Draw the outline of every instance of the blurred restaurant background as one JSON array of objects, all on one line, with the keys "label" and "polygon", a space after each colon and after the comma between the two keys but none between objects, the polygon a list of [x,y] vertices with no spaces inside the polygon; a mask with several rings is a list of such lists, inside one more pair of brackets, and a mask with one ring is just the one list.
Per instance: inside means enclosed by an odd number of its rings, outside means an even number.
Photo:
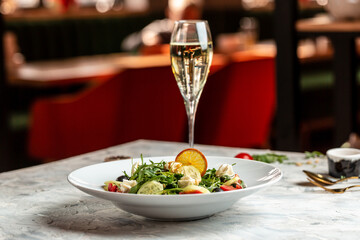
[{"label": "blurred restaurant background", "polygon": [[[1,140],[0,172],[61,159],[140,139],[187,142],[187,122],[184,104],[171,70],[168,43],[151,40],[151,34],[141,38],[143,42],[137,45],[138,38],[127,38],[140,33],[150,23],[168,17],[168,0],[1,0],[0,10],[1,56],[0,66]],[[336,0],[204,0],[200,2],[201,18],[209,22],[214,45],[214,57],[209,76],[200,100],[196,117],[195,134],[195,144],[210,144],[234,147],[257,148],[298,151],[325,151],[346,142],[350,133],[356,132],[358,123],[357,97],[359,73],[357,69],[358,63],[360,22],[357,15],[344,19],[329,11],[329,3]],[[172,6],[177,10],[183,0],[173,0]],[[354,12],[360,14],[360,8],[353,8]],[[133,47],[126,47],[126,41]]]}]

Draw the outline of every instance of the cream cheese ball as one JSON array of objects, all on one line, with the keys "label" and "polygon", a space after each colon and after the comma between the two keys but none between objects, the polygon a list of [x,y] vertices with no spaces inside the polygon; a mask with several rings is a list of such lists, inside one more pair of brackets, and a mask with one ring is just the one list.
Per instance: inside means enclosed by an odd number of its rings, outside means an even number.
[{"label": "cream cheese ball", "polygon": [[137,185],[137,181],[135,180],[125,180],[127,179],[123,180],[123,182],[120,182],[120,184],[119,191],[123,193],[128,193],[132,187],[136,186]]},{"label": "cream cheese ball", "polygon": [[231,165],[227,164],[222,164],[216,172],[217,173],[215,173],[217,177],[220,177],[226,175],[232,177],[235,175],[234,171]]}]

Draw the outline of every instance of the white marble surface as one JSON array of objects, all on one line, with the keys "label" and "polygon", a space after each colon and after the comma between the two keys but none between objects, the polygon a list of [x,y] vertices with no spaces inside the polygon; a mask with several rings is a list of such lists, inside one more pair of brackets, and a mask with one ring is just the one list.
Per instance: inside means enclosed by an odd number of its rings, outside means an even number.
[{"label": "white marble surface", "polygon": [[[303,169],[325,173],[327,172],[327,160],[321,160],[317,163],[307,164],[302,154],[288,153],[291,157],[290,162],[302,162],[303,166],[297,166],[293,164],[274,164],[284,172],[284,178],[272,187],[241,200],[230,209],[226,211],[205,219],[187,222],[159,222],[150,220],[130,214],[118,209],[110,202],[87,195],[75,188],[67,182],[67,176],[71,171],[84,166],[101,162],[108,156],[119,155],[138,157],[141,153],[145,156],[155,156],[174,155],[187,146],[186,144],[140,140],[100,151],[47,164],[0,174],[0,240],[25,239],[34,240],[55,239],[215,239],[359,239],[360,233],[360,188],[352,190],[343,194],[332,194],[307,184]],[[238,148],[230,148],[195,145],[206,155],[212,155],[233,156],[243,150]],[[260,152],[255,150],[245,150],[250,153]]]}]

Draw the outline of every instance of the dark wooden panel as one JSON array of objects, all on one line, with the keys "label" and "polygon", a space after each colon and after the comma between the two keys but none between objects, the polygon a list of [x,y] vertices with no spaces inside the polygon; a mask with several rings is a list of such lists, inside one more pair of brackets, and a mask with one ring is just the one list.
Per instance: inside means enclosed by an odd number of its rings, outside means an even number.
[{"label": "dark wooden panel", "polygon": [[11,141],[9,128],[8,121],[9,110],[8,108],[9,104],[8,99],[9,101],[9,91],[8,86],[6,80],[5,65],[4,50],[3,46],[4,26],[4,21],[3,16],[0,12],[0,172],[10,170],[11,168],[10,147],[11,144],[9,142]]},{"label": "dark wooden panel", "polygon": [[288,150],[295,151],[300,150],[299,131],[300,105],[299,65],[296,51],[297,47],[297,39],[294,26],[297,18],[297,1],[293,0],[275,0],[275,35],[277,50],[276,62],[277,86],[277,104],[276,127],[276,144],[275,148],[279,150]]}]

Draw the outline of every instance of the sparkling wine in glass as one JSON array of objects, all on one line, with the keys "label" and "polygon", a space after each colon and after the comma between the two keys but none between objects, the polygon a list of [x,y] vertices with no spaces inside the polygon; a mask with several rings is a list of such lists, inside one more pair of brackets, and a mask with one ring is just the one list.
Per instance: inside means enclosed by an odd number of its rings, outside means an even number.
[{"label": "sparkling wine in glass", "polygon": [[206,82],[212,60],[213,52],[213,45],[210,30],[207,21],[199,20],[182,20],[176,22],[172,33],[170,45],[170,53],[172,70],[181,93],[184,100],[186,110],[188,118],[189,138],[189,144],[192,149],[194,143],[194,132],[195,116],[198,102],[204,86]]}]

